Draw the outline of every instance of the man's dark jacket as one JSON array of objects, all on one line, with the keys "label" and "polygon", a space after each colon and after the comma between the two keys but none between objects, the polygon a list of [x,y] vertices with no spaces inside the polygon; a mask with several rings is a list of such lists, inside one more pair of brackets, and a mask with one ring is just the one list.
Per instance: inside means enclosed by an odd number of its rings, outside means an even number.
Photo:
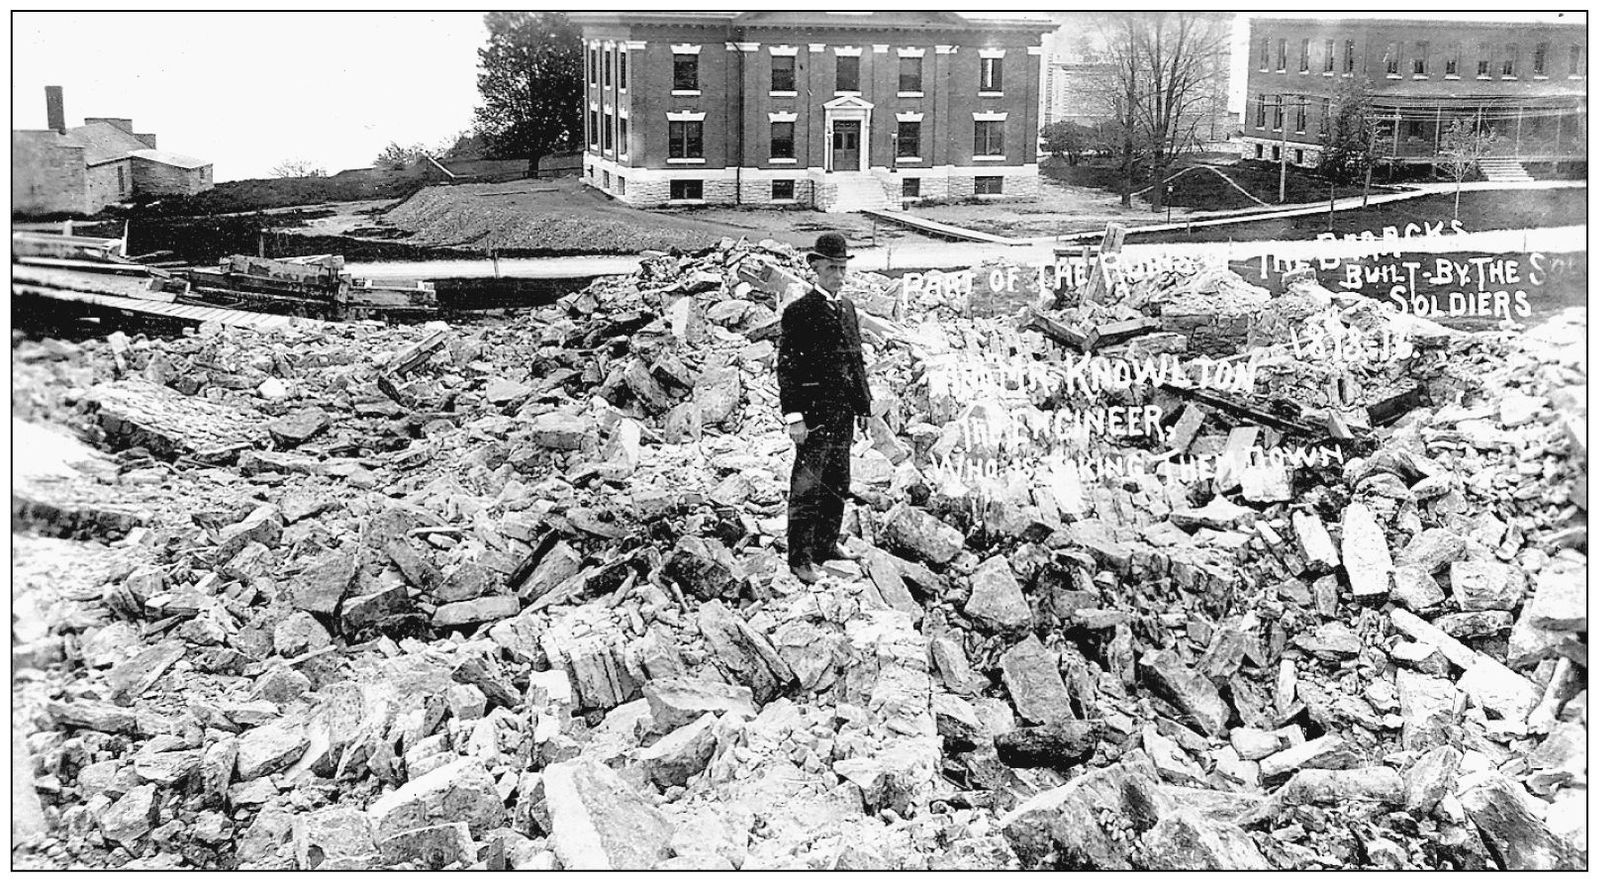
[{"label": "man's dark jacket", "polygon": [[818,417],[846,413],[861,417],[870,415],[870,397],[860,341],[860,333],[855,306],[847,298],[831,303],[822,291],[815,289],[787,306],[782,317],[777,368],[782,414],[803,413],[809,422],[821,421]]}]

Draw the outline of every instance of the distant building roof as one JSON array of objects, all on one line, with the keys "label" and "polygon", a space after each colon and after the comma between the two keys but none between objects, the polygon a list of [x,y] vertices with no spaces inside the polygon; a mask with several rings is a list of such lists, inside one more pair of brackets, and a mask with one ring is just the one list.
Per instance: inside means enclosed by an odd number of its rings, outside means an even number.
[{"label": "distant building roof", "polygon": [[571,19],[581,24],[668,24],[698,26],[727,26],[755,28],[815,28],[906,29],[945,31],[980,30],[1053,30],[1056,24],[1042,17],[971,18],[952,12],[923,11],[825,12],[770,10],[746,12],[569,12]]},{"label": "distant building roof", "polygon": [[146,149],[148,145],[132,134],[108,123],[96,122],[69,129],[63,137],[66,142],[84,147],[86,165],[95,165],[123,158],[134,151]]},{"label": "distant building roof", "polygon": [[129,152],[130,156],[181,168],[194,169],[209,166],[210,162],[181,154],[154,149],[142,149]]}]

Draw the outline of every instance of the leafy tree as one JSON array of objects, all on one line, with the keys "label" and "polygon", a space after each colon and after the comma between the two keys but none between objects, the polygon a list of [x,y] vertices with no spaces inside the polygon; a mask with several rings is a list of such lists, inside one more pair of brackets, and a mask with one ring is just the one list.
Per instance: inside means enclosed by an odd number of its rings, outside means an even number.
[{"label": "leafy tree", "polygon": [[1373,111],[1368,82],[1355,82],[1349,79],[1340,86],[1332,99],[1331,116],[1326,143],[1320,165],[1320,173],[1338,184],[1350,185],[1364,177],[1372,162],[1375,127],[1372,119]]},{"label": "leafy tree", "polygon": [[487,12],[484,20],[490,36],[487,45],[480,49],[477,86],[484,102],[475,112],[475,132],[483,136],[499,156],[528,158],[530,175],[535,176],[542,155],[579,148],[582,142],[582,114],[580,96],[582,57],[579,30],[563,12]]},{"label": "leafy tree", "polygon": [[1040,132],[1051,152],[1063,157],[1069,165],[1075,166],[1090,147],[1090,134],[1084,126],[1072,121],[1057,121],[1045,125]]},{"label": "leafy tree", "polygon": [[1453,218],[1458,220],[1461,185],[1466,177],[1478,166],[1480,160],[1489,154],[1500,140],[1496,131],[1483,129],[1477,120],[1458,117],[1453,119],[1441,138],[1439,154],[1444,170],[1456,184]]},{"label": "leafy tree", "polygon": [[1134,136],[1142,136],[1148,149],[1152,180],[1152,209],[1160,210],[1168,171],[1180,155],[1196,143],[1201,106],[1210,100],[1213,81],[1229,61],[1228,29],[1224,15],[1196,12],[1144,11],[1106,14],[1099,19],[1100,38],[1115,68],[1116,114],[1123,136],[1123,204],[1130,204]]},{"label": "leafy tree", "polygon": [[275,178],[308,178],[327,177],[327,171],[312,161],[302,159],[288,159],[274,165],[270,170],[271,176]]},{"label": "leafy tree", "polygon": [[391,142],[376,158],[374,164],[377,168],[389,170],[401,170],[414,161],[420,156],[425,154],[426,150],[422,144],[403,145],[398,142]]}]

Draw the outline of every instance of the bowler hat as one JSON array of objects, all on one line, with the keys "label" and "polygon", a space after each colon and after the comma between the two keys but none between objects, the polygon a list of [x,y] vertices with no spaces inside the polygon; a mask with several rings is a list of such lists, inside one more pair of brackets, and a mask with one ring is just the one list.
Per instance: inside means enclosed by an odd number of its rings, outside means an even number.
[{"label": "bowler hat", "polygon": [[846,245],[846,240],[842,234],[837,232],[827,232],[818,237],[814,246],[807,254],[809,259],[818,258],[834,261],[847,261],[850,257]]}]

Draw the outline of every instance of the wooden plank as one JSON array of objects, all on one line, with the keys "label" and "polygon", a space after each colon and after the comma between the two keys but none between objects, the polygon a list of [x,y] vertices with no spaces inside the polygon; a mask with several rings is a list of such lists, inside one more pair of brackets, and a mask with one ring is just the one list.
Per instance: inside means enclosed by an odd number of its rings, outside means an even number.
[{"label": "wooden plank", "polygon": [[1090,353],[1099,341],[1099,335],[1093,326],[1085,323],[1081,332],[1073,329],[1029,307],[1024,312],[1024,318],[1018,326],[1033,329],[1062,345],[1082,353]]}]

